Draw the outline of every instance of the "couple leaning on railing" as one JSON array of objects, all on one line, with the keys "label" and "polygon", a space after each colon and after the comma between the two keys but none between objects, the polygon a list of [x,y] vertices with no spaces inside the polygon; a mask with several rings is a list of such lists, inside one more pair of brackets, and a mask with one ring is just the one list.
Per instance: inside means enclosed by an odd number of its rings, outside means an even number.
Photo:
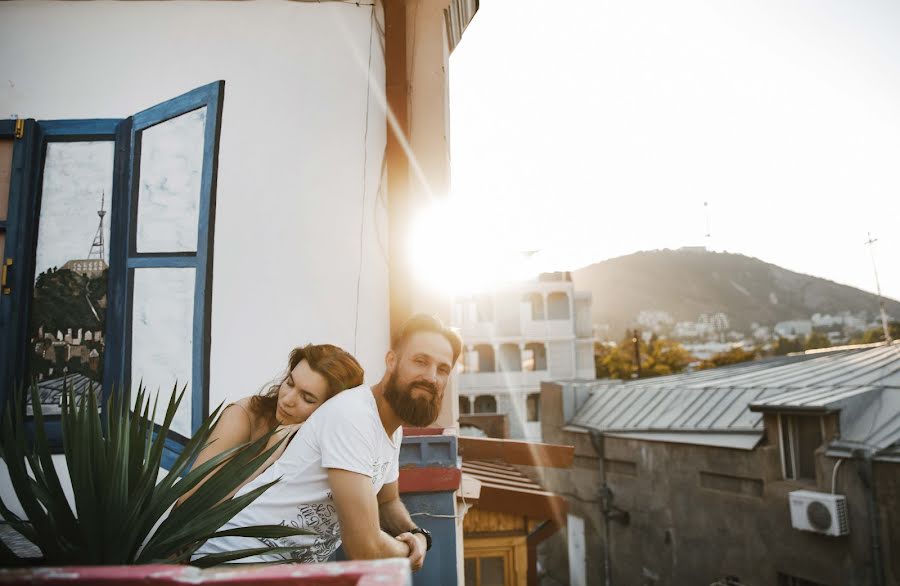
[{"label": "couple leaning on railing", "polygon": [[[269,437],[266,448],[278,447],[242,485],[227,497],[241,495],[273,481],[281,479],[232,518],[222,530],[263,524],[293,527],[310,533],[274,538],[223,536],[210,539],[195,552],[195,556],[264,547],[274,549],[239,560],[246,562],[276,561],[283,559],[305,562],[325,562],[343,542],[345,552],[350,559],[409,558],[413,569],[420,568],[431,545],[431,534],[415,525],[398,495],[399,457],[403,425],[425,427],[436,420],[447,383],[462,346],[459,336],[434,317],[421,315],[411,318],[401,329],[385,358],[386,370],[380,381],[372,387],[362,386],[363,370],[351,355],[332,345],[310,345],[291,352],[287,371],[280,383],[226,407],[213,433],[213,442],[198,456],[195,467],[236,446],[255,441],[276,429]],[[189,501],[191,492],[182,498]]]}]

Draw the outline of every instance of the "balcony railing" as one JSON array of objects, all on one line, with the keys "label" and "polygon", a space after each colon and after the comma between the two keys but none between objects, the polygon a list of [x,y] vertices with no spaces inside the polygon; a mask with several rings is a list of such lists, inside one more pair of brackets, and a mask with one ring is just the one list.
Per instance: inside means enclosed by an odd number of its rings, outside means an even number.
[{"label": "balcony railing", "polygon": [[531,338],[540,339],[549,337],[570,336],[574,335],[574,326],[572,320],[568,319],[562,320],[540,320],[536,321],[530,320],[523,320],[521,324],[521,335],[525,338]]}]

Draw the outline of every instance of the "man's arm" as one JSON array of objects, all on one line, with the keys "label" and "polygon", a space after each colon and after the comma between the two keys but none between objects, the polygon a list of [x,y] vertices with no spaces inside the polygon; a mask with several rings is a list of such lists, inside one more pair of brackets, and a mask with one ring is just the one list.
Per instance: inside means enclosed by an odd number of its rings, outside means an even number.
[{"label": "man's arm", "polygon": [[383,485],[377,496],[380,522],[383,530],[409,545],[410,551],[408,557],[414,571],[420,569],[423,565],[426,552],[427,541],[423,535],[410,533],[416,526],[399,496],[398,481]]},{"label": "man's arm", "polygon": [[409,557],[411,548],[405,541],[396,539],[382,530],[379,524],[379,503],[372,489],[372,479],[366,475],[335,468],[328,468],[328,478],[341,526],[341,536],[345,552],[352,559],[378,559],[394,557]]}]

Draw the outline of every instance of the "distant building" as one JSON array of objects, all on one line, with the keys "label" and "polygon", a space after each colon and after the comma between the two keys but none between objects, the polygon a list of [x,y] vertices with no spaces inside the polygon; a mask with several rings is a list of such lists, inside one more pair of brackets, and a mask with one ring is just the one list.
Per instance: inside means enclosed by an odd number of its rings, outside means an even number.
[{"label": "distant building", "polygon": [[458,377],[460,417],[463,423],[467,414],[499,413],[508,415],[509,438],[540,440],[540,382],[553,379],[596,379],[593,352],[594,339],[591,322],[591,295],[587,292],[576,292],[568,273],[554,273],[530,282],[514,284],[486,294],[456,298],[453,304],[452,323],[460,329],[466,346],[462,359],[462,372]]},{"label": "distant building", "polygon": [[735,576],[739,584],[846,586],[900,584],[900,342],[827,349],[685,374],[638,381],[547,382],[542,385],[543,441],[575,446],[575,465],[567,471],[531,470],[545,489],[569,496],[569,523],[585,529],[584,540],[575,546],[556,536],[544,544],[541,554],[549,578],[567,584],[571,576],[588,576],[584,584],[709,585],[726,576]]},{"label": "distant building", "polygon": [[800,336],[807,336],[812,332],[813,324],[811,320],[792,320],[779,322],[774,327],[774,331],[776,335],[788,339],[794,339]]},{"label": "distant building", "polygon": [[672,325],[675,321],[669,313],[661,310],[641,310],[637,317],[637,324],[644,330],[648,330],[656,333],[660,333]]},{"label": "distant building", "polygon": [[60,268],[70,270],[74,272],[90,278],[96,278],[102,276],[104,272],[108,269],[107,263],[101,259],[81,259],[77,260],[69,260]]},{"label": "distant building", "polygon": [[728,351],[735,347],[740,347],[741,343],[707,342],[692,344],[683,344],[683,347],[688,351],[696,358],[700,360],[707,360],[716,354]]}]

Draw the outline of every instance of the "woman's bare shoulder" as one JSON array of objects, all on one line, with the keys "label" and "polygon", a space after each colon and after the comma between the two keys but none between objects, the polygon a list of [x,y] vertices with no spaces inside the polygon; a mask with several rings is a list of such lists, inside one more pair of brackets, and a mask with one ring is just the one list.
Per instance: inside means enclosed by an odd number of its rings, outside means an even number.
[{"label": "woman's bare shoulder", "polygon": [[252,434],[253,428],[254,418],[249,407],[249,397],[247,397],[226,405],[222,411],[217,424],[216,428],[220,435],[226,436],[237,440],[241,442],[249,441]]}]

